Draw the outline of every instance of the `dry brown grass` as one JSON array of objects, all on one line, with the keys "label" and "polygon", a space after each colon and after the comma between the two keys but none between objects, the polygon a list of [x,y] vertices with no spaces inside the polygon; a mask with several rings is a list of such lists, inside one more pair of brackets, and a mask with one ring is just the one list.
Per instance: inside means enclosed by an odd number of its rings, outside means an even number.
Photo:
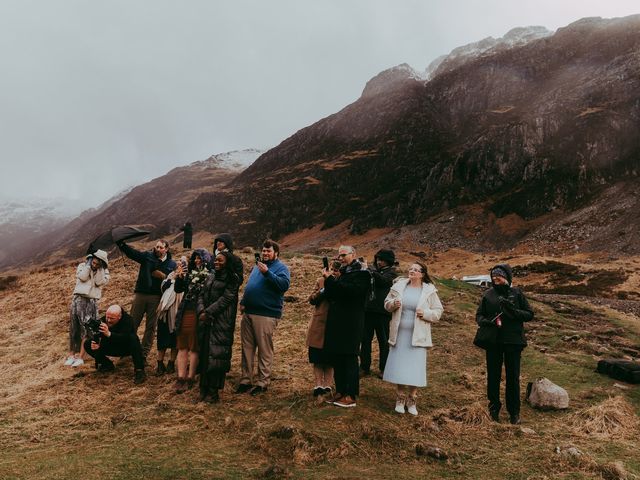
[{"label": "dry brown grass", "polygon": [[592,436],[602,439],[636,439],[640,438],[640,422],[633,407],[628,400],[620,396],[609,398],[598,404],[583,409],[575,413],[570,420],[570,424],[574,432],[581,434]]},{"label": "dry brown grass", "polygon": [[[319,273],[320,257],[307,255],[285,256],[292,273],[292,285],[275,340],[274,378],[268,392],[259,399],[229,393],[240,374],[239,328],[227,384],[219,406],[197,404],[194,390],[175,396],[171,377],[150,377],[142,387],[132,385],[133,368],[129,359],[118,360],[115,374],[100,376],[88,364],[77,371],[61,365],[67,348],[68,313],[76,262],[21,275],[9,294],[0,297],[0,361],[3,371],[0,391],[0,479],[107,478],[341,478],[421,478],[614,478],[615,469],[638,473],[640,466],[633,458],[634,444],[627,426],[637,417],[638,401],[633,389],[620,400],[624,418],[605,413],[607,429],[620,422],[625,429],[611,432],[607,441],[626,456],[618,458],[590,433],[606,430],[597,421],[598,409],[610,413],[614,408],[602,398],[615,392],[612,383],[582,366],[583,357],[565,360],[543,356],[529,348],[524,354],[523,382],[540,374],[541,368],[553,375],[565,375],[578,412],[554,414],[537,412],[523,405],[523,420],[536,434],[525,436],[518,427],[490,422],[486,413],[484,395],[484,362],[481,352],[470,346],[474,331],[472,314],[480,292],[473,289],[438,285],[447,313],[434,330],[435,347],[429,352],[429,387],[418,392],[419,417],[394,414],[394,387],[372,376],[362,380],[358,408],[345,411],[314,401],[311,395],[313,384],[304,341],[312,307],[305,301]],[[138,265],[114,256],[111,265],[112,280],[99,307],[102,313],[110,303],[130,304]],[[561,461],[553,448],[559,444],[575,444],[588,454],[589,462]],[[595,385],[587,391],[580,383],[586,375]],[[251,254],[245,253],[247,268],[252,265]],[[565,427],[571,419],[578,430]],[[593,424],[587,435],[582,428]]]}]

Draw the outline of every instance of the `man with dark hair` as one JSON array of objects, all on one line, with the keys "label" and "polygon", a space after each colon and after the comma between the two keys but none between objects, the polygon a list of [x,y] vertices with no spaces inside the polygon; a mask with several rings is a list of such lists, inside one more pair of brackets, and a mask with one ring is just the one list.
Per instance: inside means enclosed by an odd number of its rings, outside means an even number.
[{"label": "man with dark hair", "polygon": [[134,291],[134,297],[131,308],[131,317],[133,318],[135,330],[137,331],[146,313],[145,329],[142,342],[143,357],[146,359],[154,340],[157,326],[157,310],[161,297],[161,283],[176,267],[176,263],[172,260],[168,242],[164,240],[158,240],[153,250],[142,252],[135,249],[123,242],[117,244],[120,249],[127,257],[140,264],[139,272]]},{"label": "man with dark hair", "polygon": [[135,371],[134,376],[134,383],[139,384],[144,382],[146,378],[141,346],[135,331],[132,317],[128,314],[118,305],[111,305],[107,310],[105,315],[100,319],[99,334],[85,340],[85,348],[87,353],[95,359],[98,372],[112,372],[115,368],[113,363],[107,356],[119,357],[132,356]]},{"label": "man with dark hair", "polygon": [[338,253],[339,260],[343,264],[338,275],[334,274],[326,269],[322,270],[325,278],[324,296],[329,302],[329,308],[325,330],[324,350],[329,357],[334,368],[334,376],[336,387],[336,396],[326,401],[340,407],[356,407],[356,399],[359,393],[358,354],[362,336],[364,320],[364,306],[370,287],[370,274],[356,258],[356,250],[351,246],[340,246]]},{"label": "man with dark hair", "polygon": [[365,307],[365,315],[364,330],[360,355],[360,367],[362,375],[369,375],[371,364],[371,344],[375,333],[379,348],[379,361],[380,379],[382,377],[389,351],[388,339],[389,335],[389,326],[392,314],[384,308],[384,301],[398,273],[395,267],[396,262],[394,251],[386,249],[381,249],[375,254],[373,267],[368,268],[373,279],[374,289],[374,296],[367,299]]},{"label": "man with dark hair", "polygon": [[[242,355],[242,376],[235,393],[243,393],[249,391],[254,396],[266,391],[271,379],[271,371],[273,360],[273,335],[278,322],[282,315],[284,296],[290,285],[290,274],[286,265],[279,260],[279,246],[275,241],[268,239],[263,242],[260,259],[256,261],[256,265],[249,276],[240,305],[241,312],[243,313],[241,327]],[[253,367],[256,350],[258,359],[258,374],[254,383]]]}]

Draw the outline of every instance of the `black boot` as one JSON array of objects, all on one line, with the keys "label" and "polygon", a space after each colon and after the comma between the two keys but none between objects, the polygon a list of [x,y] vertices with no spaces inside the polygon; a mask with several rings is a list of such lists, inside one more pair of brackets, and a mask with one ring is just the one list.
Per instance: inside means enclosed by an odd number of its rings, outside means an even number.
[{"label": "black boot", "polygon": [[489,411],[491,419],[496,422],[499,423],[500,423],[499,414],[499,410],[491,409]]},{"label": "black boot", "polygon": [[510,415],[510,423],[513,425],[518,425],[521,423],[520,418],[518,414],[514,414],[516,415]]},{"label": "black boot", "polygon": [[205,401],[208,403],[212,404],[219,403],[219,391],[216,389],[214,389],[210,391],[208,396],[207,396]]},{"label": "black boot", "polygon": [[167,371],[163,362],[161,361],[157,361],[157,366],[155,374],[157,376],[165,375],[164,374],[168,372]]},{"label": "black boot", "polygon": [[166,367],[166,372],[167,374],[171,374],[175,373],[175,363],[173,360],[169,360]]}]

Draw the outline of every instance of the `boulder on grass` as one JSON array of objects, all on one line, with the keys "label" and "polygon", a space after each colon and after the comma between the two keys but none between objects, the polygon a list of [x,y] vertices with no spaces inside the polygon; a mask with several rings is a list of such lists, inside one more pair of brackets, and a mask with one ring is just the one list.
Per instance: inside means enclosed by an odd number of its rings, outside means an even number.
[{"label": "boulder on grass", "polygon": [[528,384],[527,389],[527,394],[526,398],[530,405],[535,408],[545,410],[560,410],[569,408],[569,396],[566,390],[545,378],[538,378],[537,380]]}]

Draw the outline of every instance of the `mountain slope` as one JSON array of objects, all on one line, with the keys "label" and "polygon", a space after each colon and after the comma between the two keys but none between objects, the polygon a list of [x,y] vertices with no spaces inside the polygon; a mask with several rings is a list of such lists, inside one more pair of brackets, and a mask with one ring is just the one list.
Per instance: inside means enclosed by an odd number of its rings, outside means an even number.
[{"label": "mountain slope", "polygon": [[235,213],[221,220],[225,227],[237,226],[240,236],[254,239],[268,233],[277,236],[317,224],[330,226],[349,219],[354,233],[374,227],[419,223],[456,206],[483,203],[488,211],[501,218],[511,214],[527,221],[559,210],[569,211],[589,204],[604,188],[621,180],[637,180],[640,143],[640,15],[618,19],[583,19],[557,31],[554,35],[474,59],[425,83],[408,72],[402,81],[398,69],[380,77],[389,87],[377,90],[369,84],[362,97],[339,112],[299,131],[263,156],[234,180],[232,192],[203,195],[200,203],[231,205]]}]

